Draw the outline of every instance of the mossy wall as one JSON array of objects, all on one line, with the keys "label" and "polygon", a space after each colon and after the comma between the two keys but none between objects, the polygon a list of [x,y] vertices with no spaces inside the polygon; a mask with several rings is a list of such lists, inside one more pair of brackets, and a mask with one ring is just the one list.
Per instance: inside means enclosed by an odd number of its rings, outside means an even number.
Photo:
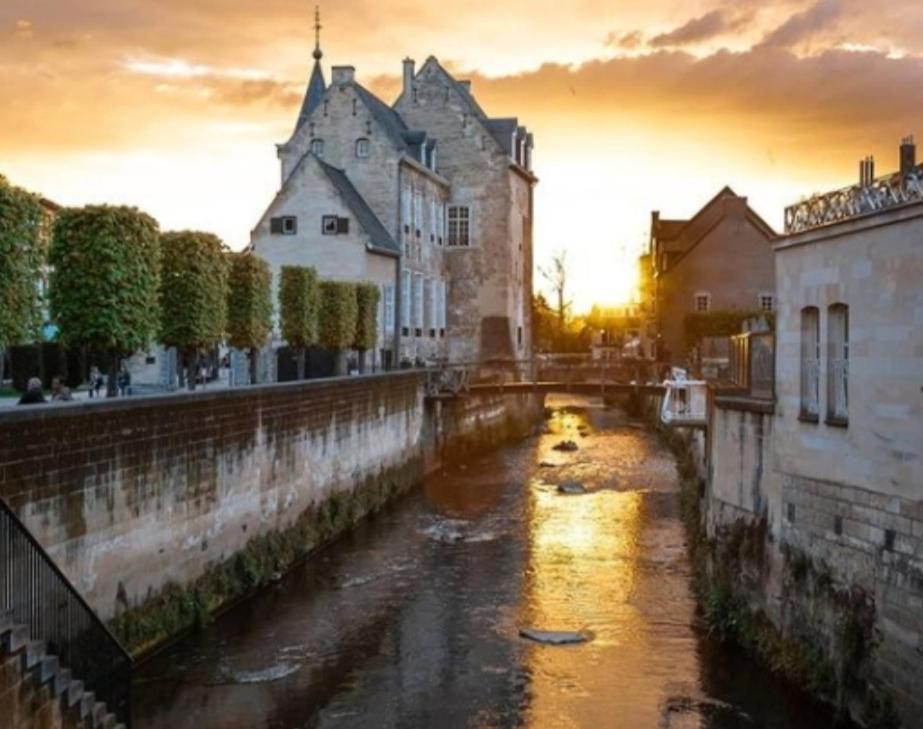
[{"label": "mossy wall", "polygon": [[[771,462],[771,425],[761,421],[755,429],[749,419],[771,420],[771,416],[714,409],[708,441],[695,440],[691,433],[663,428],[663,438],[676,455],[695,591],[703,629],[724,640],[733,641],[780,675],[868,727],[884,729],[901,726],[889,693],[880,680],[880,661],[876,659],[880,636],[875,594],[828,563],[823,556],[786,541],[784,526],[779,524],[779,494],[773,492],[778,483],[762,472]],[[763,451],[756,458],[750,452],[753,447]]]}]

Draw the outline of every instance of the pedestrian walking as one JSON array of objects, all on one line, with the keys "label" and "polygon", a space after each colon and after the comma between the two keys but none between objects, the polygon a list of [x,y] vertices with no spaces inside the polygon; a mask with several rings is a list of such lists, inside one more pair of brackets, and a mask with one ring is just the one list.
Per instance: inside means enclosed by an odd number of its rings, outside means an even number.
[{"label": "pedestrian walking", "polygon": [[39,378],[33,377],[28,380],[27,386],[27,390],[20,399],[18,404],[23,405],[47,403],[42,390],[42,383]]},{"label": "pedestrian walking", "polygon": [[104,383],[103,377],[98,367],[94,365],[91,367],[88,380],[89,388],[89,395],[91,398],[100,396],[100,391]]},{"label": "pedestrian walking", "polygon": [[120,396],[128,396],[131,392],[131,375],[126,365],[123,363],[118,374],[117,383]]}]

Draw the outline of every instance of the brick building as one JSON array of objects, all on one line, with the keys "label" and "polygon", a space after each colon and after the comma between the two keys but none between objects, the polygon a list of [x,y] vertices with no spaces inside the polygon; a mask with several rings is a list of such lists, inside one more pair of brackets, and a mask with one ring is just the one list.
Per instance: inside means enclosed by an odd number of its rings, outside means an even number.
[{"label": "brick building", "polygon": [[657,357],[676,363],[684,362],[688,351],[685,329],[686,315],[695,312],[741,311],[745,312],[772,311],[775,307],[775,274],[772,244],[778,235],[748,204],[746,197],[739,196],[726,186],[690,220],[662,219],[658,211],[652,212],[650,249],[641,259],[642,302],[648,318],[648,327],[657,340]]}]

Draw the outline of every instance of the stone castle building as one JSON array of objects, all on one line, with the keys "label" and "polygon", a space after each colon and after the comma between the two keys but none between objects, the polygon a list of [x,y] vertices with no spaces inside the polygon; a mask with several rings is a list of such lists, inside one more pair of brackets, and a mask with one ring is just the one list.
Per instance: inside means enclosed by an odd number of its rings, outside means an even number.
[{"label": "stone castle building", "polygon": [[380,288],[378,366],[393,366],[402,362],[475,361],[523,358],[531,349],[531,322],[533,198],[532,135],[514,118],[490,119],[473,97],[469,82],[456,80],[431,56],[417,72],[413,60],[403,61],[403,89],[392,107],[358,83],[353,66],[334,66],[327,86],[320,63],[322,55],[318,41],[313,71],[292,138],[277,148],[281,166],[281,188],[251,234],[251,249],[273,266],[275,287],[281,265],[312,265],[322,279],[375,282]]}]

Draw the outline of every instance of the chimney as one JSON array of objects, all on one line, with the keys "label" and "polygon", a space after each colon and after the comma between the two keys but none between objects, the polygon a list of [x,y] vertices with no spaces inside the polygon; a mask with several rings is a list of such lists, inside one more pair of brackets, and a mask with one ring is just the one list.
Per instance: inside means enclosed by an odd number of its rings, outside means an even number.
[{"label": "chimney", "polygon": [[341,85],[351,83],[354,81],[355,75],[355,68],[352,66],[333,66],[331,70],[331,85]]},{"label": "chimney", "polygon": [[860,186],[865,187],[870,185],[874,182],[875,176],[875,171],[874,156],[869,156],[860,162]]},{"label": "chimney", "polygon": [[415,61],[409,57],[404,59],[403,64],[403,91],[406,96],[410,96],[413,84],[415,72]]},{"label": "chimney", "polygon": [[900,172],[902,176],[907,176],[916,166],[916,151],[914,137],[911,135],[902,139],[900,150]]}]

